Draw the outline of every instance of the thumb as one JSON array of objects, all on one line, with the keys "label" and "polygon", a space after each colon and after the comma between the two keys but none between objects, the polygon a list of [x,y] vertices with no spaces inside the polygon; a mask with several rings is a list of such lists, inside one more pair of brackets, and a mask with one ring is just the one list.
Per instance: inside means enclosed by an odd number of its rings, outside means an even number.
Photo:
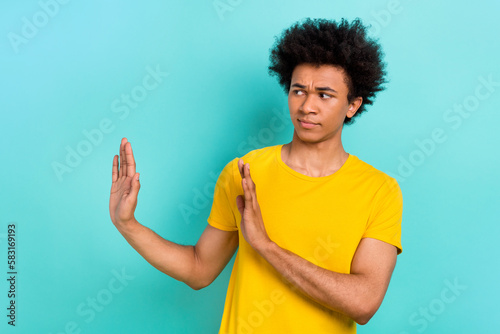
[{"label": "thumb", "polygon": [[138,173],[136,173],[133,178],[131,186],[130,195],[134,197],[135,198],[137,198],[140,187],[140,183],[139,178],[140,174]]},{"label": "thumb", "polygon": [[243,216],[243,214],[245,207],[245,202],[242,195],[238,195],[236,199],[236,203],[241,216]]}]

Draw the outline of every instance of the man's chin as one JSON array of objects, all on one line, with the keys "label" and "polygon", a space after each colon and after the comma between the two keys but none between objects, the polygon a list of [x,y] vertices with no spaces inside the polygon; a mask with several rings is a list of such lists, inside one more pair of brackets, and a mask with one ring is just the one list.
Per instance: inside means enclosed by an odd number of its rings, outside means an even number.
[{"label": "man's chin", "polygon": [[334,140],[332,136],[328,137],[322,136],[321,134],[317,133],[313,133],[312,131],[308,132],[302,130],[300,131],[295,130],[294,139],[299,141],[305,144],[313,145],[315,144],[319,144],[330,141]]},{"label": "man's chin", "polygon": [[325,140],[321,137],[310,133],[308,134],[297,134],[296,138],[301,142],[305,143],[306,144],[314,144],[323,142]]}]

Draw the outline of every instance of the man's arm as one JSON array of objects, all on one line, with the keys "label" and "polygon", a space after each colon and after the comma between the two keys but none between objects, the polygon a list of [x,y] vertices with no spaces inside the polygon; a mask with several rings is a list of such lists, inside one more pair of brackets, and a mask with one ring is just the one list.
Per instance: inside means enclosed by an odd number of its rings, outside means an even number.
[{"label": "man's arm", "polygon": [[259,253],[286,279],[304,293],[321,304],[346,315],[361,325],[366,324],[378,309],[384,297],[396,262],[397,250],[394,246],[375,239],[365,238],[360,242],[352,262],[350,274],[343,274],[328,270],[318,266],[279,246],[272,242],[258,248]]},{"label": "man's arm", "polygon": [[117,227],[120,232],[134,249],[148,262],[157,269],[177,280],[184,282],[193,289],[198,290],[211,284],[225,267],[235,252],[238,245],[238,236],[237,232],[229,232],[220,230],[209,225],[208,224],[195,246],[177,244],[163,238],[150,229],[142,225],[136,221],[125,228]]},{"label": "man's arm", "polygon": [[130,144],[125,137],[120,144],[120,160],[116,155],[113,160],[112,183],[109,206],[111,220],[130,245],[154,267],[168,275],[187,284],[194,289],[200,289],[210,284],[221,272],[234,254],[238,245],[238,233],[223,231],[208,225],[195,246],[184,246],[169,241],[163,238],[150,229],[140,224],[134,216],[140,184],[132,149]]},{"label": "man's arm", "polygon": [[344,274],[331,271],[318,266],[279,246],[270,240],[265,229],[256,195],[255,185],[251,178],[249,166],[240,160],[239,165],[244,193],[244,197],[238,196],[237,205],[242,217],[241,230],[245,240],[285,278],[306,295],[324,306],[348,316],[359,324],[366,324],[378,309],[384,297],[393,271],[396,263],[397,248],[385,242],[369,238],[362,239],[353,258],[350,274]]}]

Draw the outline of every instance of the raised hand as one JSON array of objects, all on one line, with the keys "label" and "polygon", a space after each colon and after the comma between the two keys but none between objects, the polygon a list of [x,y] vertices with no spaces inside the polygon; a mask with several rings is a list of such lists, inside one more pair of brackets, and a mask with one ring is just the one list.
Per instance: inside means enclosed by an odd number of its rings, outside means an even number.
[{"label": "raised hand", "polygon": [[246,241],[257,251],[267,243],[271,241],[266,231],[262,217],[261,212],[256,193],[256,186],[251,177],[249,164],[244,164],[242,158],[238,162],[238,166],[242,179],[242,185],[244,192],[244,196],[237,196],[236,200],[237,202],[237,206],[242,218],[240,226],[243,235]]},{"label": "raised hand", "polygon": [[120,143],[119,160],[116,154],[113,159],[112,176],[112,182],[109,205],[110,215],[112,222],[118,227],[123,227],[128,224],[135,221],[134,213],[137,203],[137,198],[140,187],[139,178],[139,173],[136,173],[136,166],[131,145],[124,137]]}]

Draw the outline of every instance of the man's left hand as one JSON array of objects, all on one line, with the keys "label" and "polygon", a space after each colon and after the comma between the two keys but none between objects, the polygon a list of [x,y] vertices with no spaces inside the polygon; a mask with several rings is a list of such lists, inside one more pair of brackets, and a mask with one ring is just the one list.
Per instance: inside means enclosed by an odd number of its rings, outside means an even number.
[{"label": "man's left hand", "polygon": [[236,199],[238,209],[242,217],[240,227],[243,235],[245,239],[254,249],[258,251],[271,242],[265,228],[256,194],[256,186],[251,177],[249,163],[245,164],[241,158],[238,162],[238,166],[242,179],[242,185],[244,192],[244,196],[239,195]]}]

